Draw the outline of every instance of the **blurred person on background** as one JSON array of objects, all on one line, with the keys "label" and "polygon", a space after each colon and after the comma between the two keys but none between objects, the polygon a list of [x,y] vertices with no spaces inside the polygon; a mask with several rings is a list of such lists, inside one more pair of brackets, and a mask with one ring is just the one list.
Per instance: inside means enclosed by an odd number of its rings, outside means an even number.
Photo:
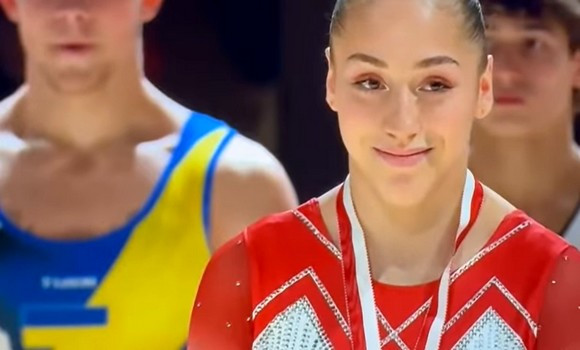
[{"label": "blurred person on background", "polygon": [[494,107],[489,117],[475,123],[470,160],[470,167],[479,179],[545,226],[562,236],[580,248],[580,152],[574,137],[574,114],[580,103],[580,0],[481,0],[487,19],[488,48],[494,57],[494,69],[493,73],[495,101]]},{"label": "blurred person on background", "polygon": [[221,121],[193,111],[172,100],[157,89],[144,78],[142,56],[142,26],[155,18],[162,5],[163,0],[0,0],[4,13],[17,26],[24,53],[24,85],[0,104],[0,343],[11,349],[155,349],[180,349],[186,344],[188,320],[200,277],[212,250],[247,225],[266,214],[286,210],[296,204],[295,193],[283,167],[265,148],[241,135]]}]

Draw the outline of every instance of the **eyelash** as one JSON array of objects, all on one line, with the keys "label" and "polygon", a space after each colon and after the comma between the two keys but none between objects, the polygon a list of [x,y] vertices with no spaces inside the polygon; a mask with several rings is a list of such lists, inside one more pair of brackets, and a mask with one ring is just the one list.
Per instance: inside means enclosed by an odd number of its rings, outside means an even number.
[{"label": "eyelash", "polygon": [[[388,90],[385,85],[378,80],[376,79],[370,78],[366,78],[356,81],[354,84],[356,87],[364,92],[372,92],[382,90]],[[376,88],[370,88],[365,86],[365,84],[367,84],[370,83],[376,84],[379,86]]]},{"label": "eyelash", "polygon": [[[441,80],[433,80],[427,84],[427,86],[431,86],[435,85],[439,86],[439,88],[434,90],[427,90],[424,92],[439,93],[443,93],[453,88],[452,87],[451,85]],[[420,88],[421,91],[424,88]]]},{"label": "eyelash", "polygon": [[[371,93],[376,91],[385,90],[389,89],[382,83],[379,80],[371,78],[368,78],[357,81],[354,84],[357,88],[364,92]],[[417,90],[430,93],[442,93],[452,89],[452,86],[444,81],[440,80],[433,80],[425,86],[432,86],[437,84],[438,88],[430,90],[429,89],[425,90],[423,85]],[[378,87],[370,88],[367,86],[369,83],[378,85]]]}]

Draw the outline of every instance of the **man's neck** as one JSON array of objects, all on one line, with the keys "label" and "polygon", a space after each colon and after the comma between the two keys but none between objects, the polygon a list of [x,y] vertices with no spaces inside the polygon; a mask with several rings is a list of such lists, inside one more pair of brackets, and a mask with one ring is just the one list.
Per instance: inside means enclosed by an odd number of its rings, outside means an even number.
[{"label": "man's neck", "polygon": [[556,232],[562,230],[575,209],[580,196],[580,154],[573,138],[572,127],[563,125],[555,130],[548,130],[533,136],[506,138],[497,137],[489,134],[479,127],[474,130],[470,166],[476,177],[513,204]]},{"label": "man's neck", "polygon": [[143,84],[144,78],[140,76],[113,75],[111,79],[90,92],[74,94],[57,91],[41,80],[35,79],[28,85],[22,98],[16,105],[11,120],[14,129],[22,138],[39,138],[58,145],[81,150],[90,150],[106,144],[122,141],[142,141],[162,136],[170,132],[173,126],[160,109],[145,91]]}]

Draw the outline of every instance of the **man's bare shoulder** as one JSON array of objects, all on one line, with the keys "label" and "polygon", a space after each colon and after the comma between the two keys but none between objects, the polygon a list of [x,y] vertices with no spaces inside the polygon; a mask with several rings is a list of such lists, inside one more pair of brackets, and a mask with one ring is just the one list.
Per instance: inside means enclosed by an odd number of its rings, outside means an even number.
[{"label": "man's bare shoulder", "polygon": [[277,158],[262,145],[242,135],[238,134],[232,138],[224,150],[218,162],[218,166],[216,170],[216,181],[220,182],[227,187],[232,187],[233,193],[237,193],[246,194],[260,192],[268,196],[283,196],[287,200],[291,202],[296,202],[294,190],[284,168]]},{"label": "man's bare shoulder", "polygon": [[246,226],[267,215],[287,210],[297,205],[297,198],[293,187],[287,174],[280,162],[262,145],[241,135],[236,135],[228,144],[219,159],[212,190],[212,223],[211,227],[213,246],[217,247],[233,235],[239,232]]},{"label": "man's bare shoulder", "polygon": [[240,134],[238,134],[233,137],[224,150],[220,158],[220,170],[227,172],[232,172],[242,176],[249,175],[253,173],[266,171],[272,173],[284,171],[280,163],[271,152],[259,143],[248,138]]}]

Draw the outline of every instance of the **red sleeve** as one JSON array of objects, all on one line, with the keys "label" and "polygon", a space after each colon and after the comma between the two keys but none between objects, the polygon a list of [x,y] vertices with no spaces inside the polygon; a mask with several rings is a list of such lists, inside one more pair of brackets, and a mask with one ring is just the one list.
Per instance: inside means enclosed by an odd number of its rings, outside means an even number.
[{"label": "red sleeve", "polygon": [[252,348],[251,299],[249,281],[248,256],[243,234],[227,243],[214,254],[205,270],[192,312],[188,345],[188,350],[247,350]]},{"label": "red sleeve", "polygon": [[580,252],[574,248],[568,248],[560,257],[558,262],[548,284],[543,308],[541,312],[539,329],[538,334],[538,343],[537,350],[576,350],[580,349]]}]

